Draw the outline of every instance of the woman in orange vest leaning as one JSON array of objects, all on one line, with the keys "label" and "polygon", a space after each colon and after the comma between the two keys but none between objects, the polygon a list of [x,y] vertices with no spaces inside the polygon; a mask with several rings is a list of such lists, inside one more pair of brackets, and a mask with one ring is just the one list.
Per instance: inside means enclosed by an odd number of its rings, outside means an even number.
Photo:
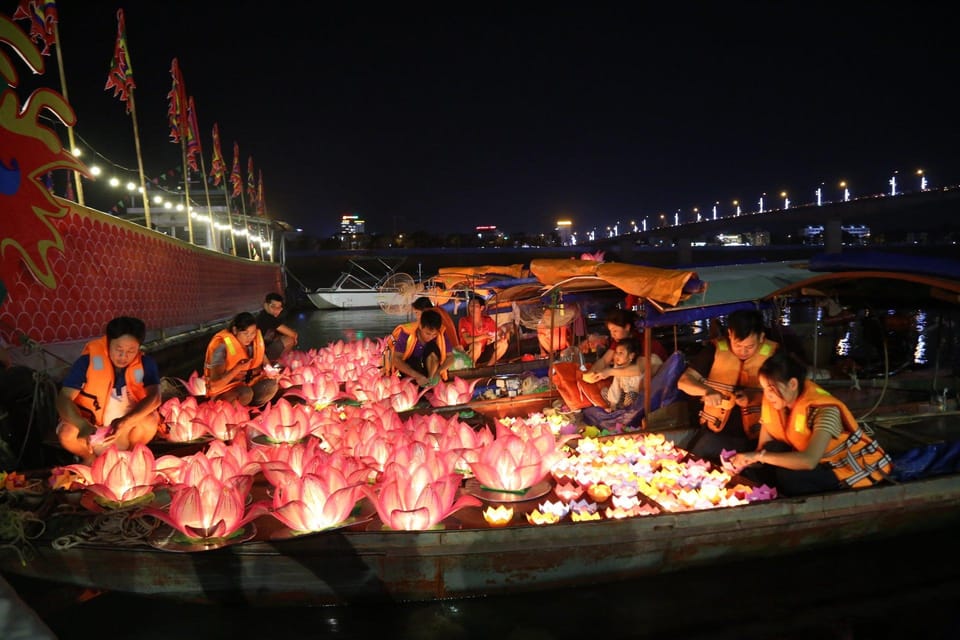
[{"label": "woman in orange vest leaning", "polygon": [[242,312],[233,319],[229,328],[220,331],[214,335],[207,347],[204,366],[207,395],[210,399],[233,400],[247,406],[262,406],[272,399],[278,389],[278,380],[266,377],[263,371],[265,348],[263,337],[257,326],[255,317],[250,312]]},{"label": "woman in orange vest leaning", "polygon": [[848,408],[839,400],[807,378],[805,366],[784,352],[778,352],[766,360],[759,369],[759,380],[764,393],[761,411],[761,427],[757,450],[735,454],[729,462],[737,469],[760,462],[767,468],[751,469],[745,474],[773,484],[782,495],[792,496],[848,488],[861,488],[871,486],[887,479],[892,469],[891,460],[878,443],[866,434]]},{"label": "woman in orange vest leaning", "polygon": [[160,379],[157,364],[150,356],[140,353],[146,332],[144,321],[136,318],[120,316],[107,323],[105,335],[87,343],[63,381],[56,403],[60,421],[56,431],[61,445],[85,464],[91,464],[100,451],[91,444],[91,438],[100,428],[103,448],[113,443],[121,450],[127,450],[139,443],[146,444],[153,439],[159,423]]}]

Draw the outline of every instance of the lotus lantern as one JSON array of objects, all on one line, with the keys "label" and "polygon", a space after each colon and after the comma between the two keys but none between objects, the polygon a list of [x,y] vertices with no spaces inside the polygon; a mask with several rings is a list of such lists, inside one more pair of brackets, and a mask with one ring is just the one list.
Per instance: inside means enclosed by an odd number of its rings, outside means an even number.
[{"label": "lotus lantern", "polygon": [[138,444],[130,451],[120,451],[113,444],[89,466],[80,464],[70,465],[64,468],[79,476],[88,491],[95,495],[100,502],[118,506],[125,506],[152,495],[154,486],[163,479],[155,470],[155,459],[153,454],[144,444]]},{"label": "lotus lantern", "polygon": [[504,505],[499,505],[496,507],[489,506],[481,512],[485,521],[492,527],[502,527],[508,525],[512,520],[514,515],[514,511],[513,507],[508,507]]},{"label": "lotus lantern", "polygon": [[188,538],[194,541],[228,538],[242,529],[248,523],[268,511],[268,504],[261,501],[253,504],[245,512],[245,504],[249,485],[236,479],[224,482],[211,475],[202,478],[197,486],[185,486],[174,492],[168,512],[154,508],[144,509],[145,514],[154,516],[179,531]]},{"label": "lotus lantern", "polygon": [[295,532],[309,532],[320,531],[334,527],[348,519],[360,495],[358,483],[350,484],[344,474],[334,467],[325,467],[323,475],[307,474],[301,478],[289,477],[288,481],[278,487],[273,500],[274,516]]}]

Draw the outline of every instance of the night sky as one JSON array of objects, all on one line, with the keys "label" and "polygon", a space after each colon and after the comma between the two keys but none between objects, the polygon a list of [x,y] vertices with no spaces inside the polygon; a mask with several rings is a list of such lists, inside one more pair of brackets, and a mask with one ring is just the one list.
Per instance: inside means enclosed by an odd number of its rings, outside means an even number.
[{"label": "night sky", "polygon": [[[331,9],[324,3],[139,0],[122,5],[98,0],[64,0],[58,3],[69,94],[78,116],[77,133],[116,164],[136,168],[131,126],[121,103],[103,89],[116,35],[115,9],[124,6],[147,174],[179,168],[179,146],[169,142],[166,114],[171,58],[178,57],[188,91],[196,100],[208,172],[211,124],[218,121],[228,170],[234,141],[239,142],[244,179],[248,154],[263,173],[269,214],[318,235],[332,234],[342,213],[358,213],[375,234],[419,229],[452,234],[490,223],[509,233],[548,231],[559,217],[569,217],[580,231],[666,213],[731,209],[734,198],[751,211],[763,193],[776,202],[785,190],[794,204],[810,202],[822,183],[825,199],[839,198],[839,180],[847,180],[854,195],[885,192],[895,170],[902,189],[917,189],[916,169],[923,168],[932,187],[960,183],[960,148],[955,99],[959,48],[953,23],[932,6],[914,5],[891,9],[872,3],[672,3],[666,7],[555,5],[525,12],[477,4],[438,12],[412,5],[388,12],[367,2]],[[15,3],[1,2],[8,16]]]}]

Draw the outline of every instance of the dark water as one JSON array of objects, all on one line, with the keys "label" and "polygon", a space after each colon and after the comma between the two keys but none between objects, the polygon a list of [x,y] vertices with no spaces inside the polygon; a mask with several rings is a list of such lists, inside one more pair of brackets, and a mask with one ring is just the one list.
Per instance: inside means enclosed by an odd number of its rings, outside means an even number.
[{"label": "dark water", "polygon": [[[960,638],[960,547],[954,530],[936,530],[920,534],[745,561],[626,582],[585,586],[579,589],[427,603],[406,603],[285,609],[260,609],[254,601],[245,606],[186,604],[108,593],[78,604],[71,599],[76,595],[9,578],[62,640],[97,637],[145,640],[176,638],[406,638],[429,639],[487,638],[537,640],[568,638],[635,638],[786,639]],[[289,314],[286,321],[300,332],[302,348],[315,348],[340,339],[383,336],[405,318],[388,316],[379,311],[308,311]]]}]

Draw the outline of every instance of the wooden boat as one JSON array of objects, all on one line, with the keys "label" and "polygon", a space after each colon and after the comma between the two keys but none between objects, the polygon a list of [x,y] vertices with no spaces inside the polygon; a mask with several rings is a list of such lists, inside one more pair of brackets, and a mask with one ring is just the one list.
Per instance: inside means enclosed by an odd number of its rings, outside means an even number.
[{"label": "wooden boat", "polygon": [[398,271],[404,260],[403,258],[390,260],[380,257],[351,257],[347,266],[337,278],[331,287],[315,289],[306,293],[309,300],[318,309],[324,310],[339,309],[373,309],[389,306],[403,307],[405,311],[409,306],[409,292],[415,288],[414,279],[407,274]]},{"label": "wooden boat", "polygon": [[[481,498],[484,507],[509,504],[516,512],[508,527],[490,527],[481,517],[481,507],[465,507],[445,519],[439,528],[413,532],[386,530],[369,509],[339,529],[295,537],[267,515],[256,520],[245,541],[201,552],[155,541],[122,544],[117,540],[80,536],[77,544],[56,549],[50,543],[58,536],[79,532],[96,513],[48,518],[48,532],[31,542],[36,553],[24,564],[15,553],[0,551],[0,571],[87,587],[193,601],[254,602],[260,605],[335,604],[371,601],[414,601],[513,593],[631,579],[751,557],[771,556],[846,542],[951,526],[960,521],[960,476],[956,467],[937,475],[898,481],[867,489],[755,502],[740,506],[684,511],[661,510],[660,514],[587,522],[564,521],[544,526],[531,525],[524,516],[546,501],[558,501],[552,481],[540,495],[513,497],[480,492],[467,481],[461,490]],[[920,445],[956,443],[960,438],[960,421],[954,396],[932,405],[920,378],[892,379],[860,381],[860,386],[837,384],[835,390],[857,414],[869,413],[864,421],[888,451],[895,455]],[[957,314],[960,280],[926,275],[861,270],[856,272],[833,271],[815,276],[792,283],[750,304],[762,304],[787,297],[827,297],[847,305],[846,293],[862,295],[864,278],[879,291],[889,291],[891,281],[900,283],[894,301],[911,305],[932,295],[943,313]],[[447,415],[468,410],[486,420],[542,410],[552,402],[548,393],[533,397],[505,398],[436,410]],[[652,412],[647,427],[682,447],[693,432],[672,405]],[[47,494],[49,510],[58,500]]]}]

